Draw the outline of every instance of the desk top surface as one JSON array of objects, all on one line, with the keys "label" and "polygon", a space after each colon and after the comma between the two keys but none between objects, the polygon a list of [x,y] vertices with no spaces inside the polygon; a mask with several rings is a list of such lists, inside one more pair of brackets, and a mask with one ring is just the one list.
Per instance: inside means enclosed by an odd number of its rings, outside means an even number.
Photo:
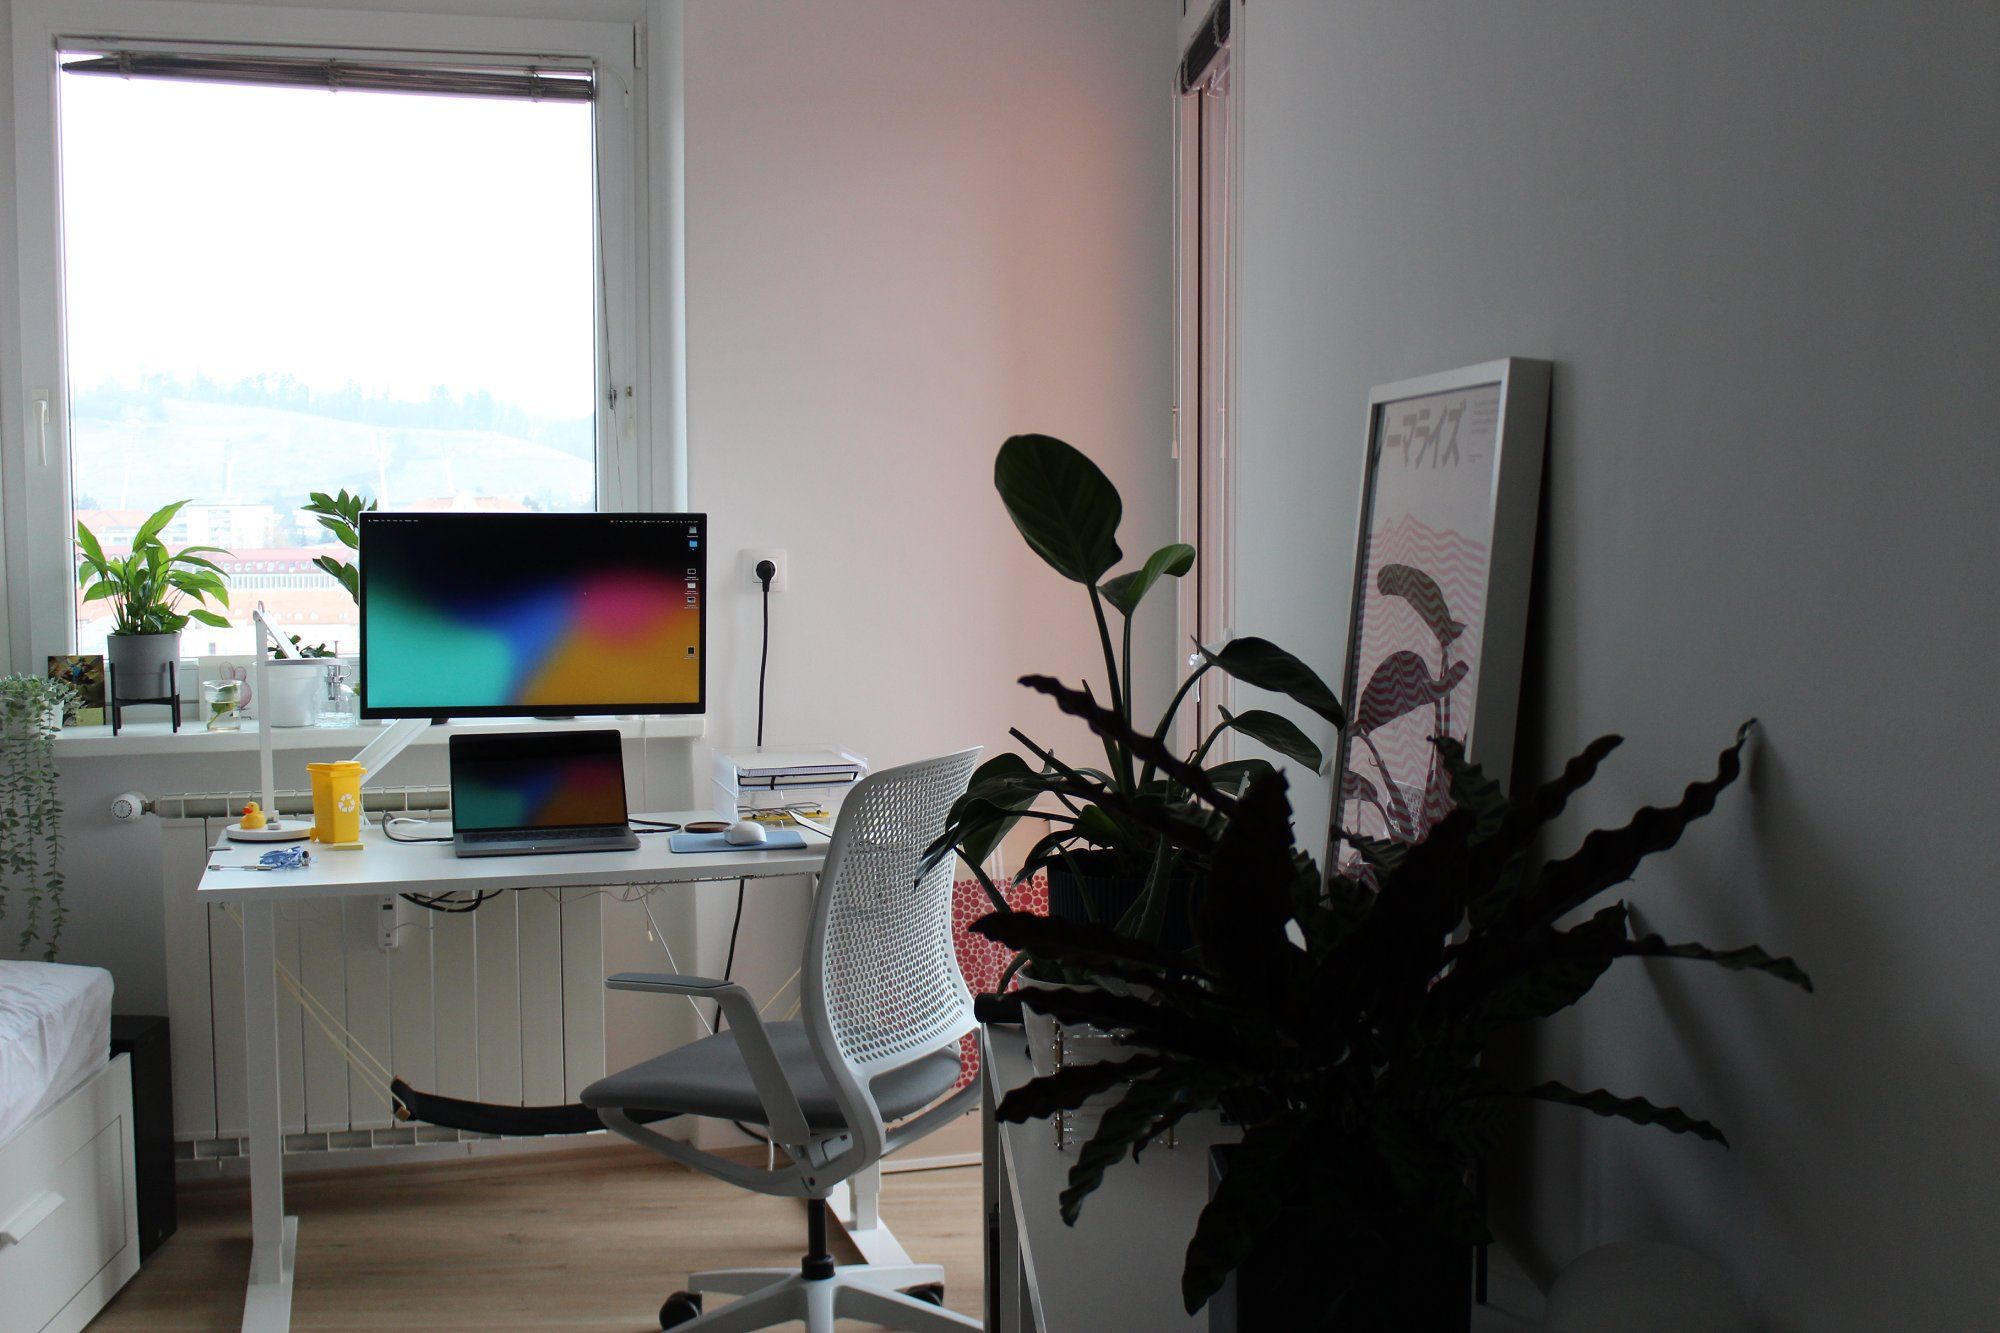
[{"label": "desk top surface", "polygon": [[[638,851],[458,858],[449,843],[395,842],[373,825],[364,829],[361,849],[344,850],[303,842],[312,851],[311,865],[295,870],[267,871],[233,868],[252,865],[275,844],[218,842],[197,889],[202,899],[281,900],[298,897],[356,896],[477,890],[653,884],[815,874],[824,863],[827,839],[804,828],[805,848],[767,851],[743,847],[715,853],[673,853],[665,833],[642,833]],[[634,814],[636,819],[679,823],[715,817],[712,811]],[[402,838],[426,834],[423,827],[411,824],[400,831]]]}]

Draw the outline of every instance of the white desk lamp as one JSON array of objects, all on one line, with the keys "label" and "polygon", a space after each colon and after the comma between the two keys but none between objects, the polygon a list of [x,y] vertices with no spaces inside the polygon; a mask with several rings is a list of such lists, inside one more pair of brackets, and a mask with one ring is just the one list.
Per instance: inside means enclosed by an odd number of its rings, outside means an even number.
[{"label": "white desk lamp", "polygon": [[288,842],[301,840],[311,836],[311,821],[281,818],[276,809],[274,775],[274,738],[269,719],[268,670],[269,649],[274,646],[280,655],[290,658],[302,656],[269,622],[261,604],[252,612],[257,634],[254,667],[254,696],[265,716],[258,719],[260,772],[260,806],[266,822],[263,828],[245,829],[240,821],[225,828],[225,835],[231,840],[247,842]]}]

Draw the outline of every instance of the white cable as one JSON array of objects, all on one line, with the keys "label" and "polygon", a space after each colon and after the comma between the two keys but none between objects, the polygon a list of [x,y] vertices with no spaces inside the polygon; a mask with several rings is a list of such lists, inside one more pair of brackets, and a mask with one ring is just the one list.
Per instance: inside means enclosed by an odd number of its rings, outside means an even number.
[{"label": "white cable", "polygon": [[[660,928],[651,911],[650,895],[642,895],[640,902],[656,939],[666,954],[671,969],[678,975],[679,968],[665,934]],[[683,996],[709,1035],[715,1035],[716,1029],[708,1017],[704,1014],[692,995]]]}]

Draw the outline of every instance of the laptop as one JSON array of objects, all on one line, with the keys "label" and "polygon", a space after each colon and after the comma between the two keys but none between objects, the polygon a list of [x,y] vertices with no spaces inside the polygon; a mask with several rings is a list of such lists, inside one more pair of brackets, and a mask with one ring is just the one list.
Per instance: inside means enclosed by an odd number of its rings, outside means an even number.
[{"label": "laptop", "polygon": [[464,857],[635,850],[640,844],[628,822],[621,741],[616,729],[570,731],[456,734],[448,739],[455,855]]}]

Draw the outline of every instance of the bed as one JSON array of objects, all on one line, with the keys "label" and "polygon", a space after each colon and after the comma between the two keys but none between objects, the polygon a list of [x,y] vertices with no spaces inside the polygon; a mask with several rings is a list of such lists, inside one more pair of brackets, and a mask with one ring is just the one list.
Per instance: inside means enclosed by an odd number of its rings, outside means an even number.
[{"label": "bed", "polygon": [[112,980],[101,968],[0,960],[0,1329],[30,1333],[68,1333],[83,1328],[139,1267],[129,1057],[108,1058]]}]

